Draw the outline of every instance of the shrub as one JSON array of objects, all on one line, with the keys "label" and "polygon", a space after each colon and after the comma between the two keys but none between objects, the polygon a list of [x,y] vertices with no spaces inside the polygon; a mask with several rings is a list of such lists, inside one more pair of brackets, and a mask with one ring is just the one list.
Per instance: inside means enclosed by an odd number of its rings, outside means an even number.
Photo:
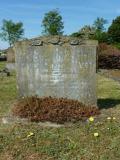
[{"label": "shrub", "polygon": [[120,50],[115,47],[111,45],[108,45],[104,43],[100,43],[102,44],[99,44],[98,51],[98,68],[105,69],[120,69]]},{"label": "shrub", "polygon": [[120,16],[117,17],[113,20],[111,25],[108,29],[108,34],[110,38],[111,43],[118,42],[120,42]]},{"label": "shrub", "polygon": [[111,45],[109,45],[105,43],[100,43],[98,47],[98,55],[117,55],[115,56],[120,55],[120,50],[115,47]]}]

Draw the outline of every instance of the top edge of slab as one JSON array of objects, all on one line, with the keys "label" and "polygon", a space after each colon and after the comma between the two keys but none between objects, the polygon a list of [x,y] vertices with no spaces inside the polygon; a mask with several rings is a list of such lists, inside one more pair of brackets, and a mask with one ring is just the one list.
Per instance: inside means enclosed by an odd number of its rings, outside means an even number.
[{"label": "top edge of slab", "polygon": [[25,45],[37,46],[50,45],[57,45],[61,46],[66,44],[69,45],[73,46],[82,45],[87,45],[96,46],[98,45],[98,41],[96,40],[91,40],[82,38],[67,36],[39,36],[41,37],[37,37],[32,39],[28,39],[16,42],[14,46]]}]

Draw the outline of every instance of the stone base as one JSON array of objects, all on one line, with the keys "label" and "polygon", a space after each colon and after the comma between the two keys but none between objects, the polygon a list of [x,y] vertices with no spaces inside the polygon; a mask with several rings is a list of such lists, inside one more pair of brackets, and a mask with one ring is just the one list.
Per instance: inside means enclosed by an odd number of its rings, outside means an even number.
[{"label": "stone base", "polygon": [[15,71],[15,63],[8,63],[7,62],[6,67],[10,72],[12,71]]}]

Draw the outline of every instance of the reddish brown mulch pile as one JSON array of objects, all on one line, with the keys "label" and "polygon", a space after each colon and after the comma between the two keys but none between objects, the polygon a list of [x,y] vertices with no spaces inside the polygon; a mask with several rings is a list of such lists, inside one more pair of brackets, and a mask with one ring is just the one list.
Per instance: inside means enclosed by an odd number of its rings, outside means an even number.
[{"label": "reddish brown mulch pile", "polygon": [[22,118],[28,118],[32,121],[37,122],[42,121],[40,122],[48,121],[60,123],[68,122],[73,121],[77,121],[92,116],[97,115],[100,113],[98,107],[94,106],[88,106],[76,100],[73,100],[65,98],[58,98],[46,97],[42,98],[34,97],[28,97],[18,101],[14,106],[12,110],[13,114],[13,115],[18,116]]}]

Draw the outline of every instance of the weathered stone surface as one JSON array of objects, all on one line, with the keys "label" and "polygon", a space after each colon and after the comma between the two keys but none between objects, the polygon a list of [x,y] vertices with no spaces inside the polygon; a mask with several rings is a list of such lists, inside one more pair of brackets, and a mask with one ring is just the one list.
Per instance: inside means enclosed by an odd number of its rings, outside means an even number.
[{"label": "weathered stone surface", "polygon": [[14,71],[15,69],[15,53],[13,49],[13,47],[11,47],[6,50],[7,56],[7,61],[6,68],[10,71]]},{"label": "weathered stone surface", "polygon": [[[59,43],[56,45],[57,42],[54,37],[40,37],[40,41],[42,38],[43,44],[42,46],[36,46],[30,45],[32,41],[28,41],[17,42],[14,47],[16,58],[17,81],[19,93],[20,96],[24,96],[37,95],[41,97],[45,96],[62,97],[66,97],[72,99],[76,99],[81,101],[84,103],[96,104],[96,50],[97,42],[89,40],[82,40],[78,39],[81,43],[77,45],[70,45],[71,39],[70,37],[59,37]],[[54,39],[53,42],[56,42],[56,43],[49,43],[50,38],[51,40]],[[58,44],[63,41],[62,45]]]},{"label": "weathered stone surface", "polygon": [[70,43],[72,45],[79,45],[79,40],[71,40]]},{"label": "weathered stone surface", "polygon": [[10,72],[15,71],[15,67],[16,69],[15,64],[16,63],[8,63],[7,62],[6,67]]},{"label": "weathered stone surface", "polygon": [[10,63],[14,63],[15,61],[15,53],[12,47],[11,47],[6,50],[7,54],[7,62]]},{"label": "weathered stone surface", "polygon": [[34,46],[42,46],[43,45],[43,41],[39,40],[33,40],[31,45]]},{"label": "weathered stone surface", "polygon": [[55,38],[50,38],[48,41],[48,43],[55,44],[53,45],[59,44],[60,40],[60,38],[58,37],[53,37]]}]

